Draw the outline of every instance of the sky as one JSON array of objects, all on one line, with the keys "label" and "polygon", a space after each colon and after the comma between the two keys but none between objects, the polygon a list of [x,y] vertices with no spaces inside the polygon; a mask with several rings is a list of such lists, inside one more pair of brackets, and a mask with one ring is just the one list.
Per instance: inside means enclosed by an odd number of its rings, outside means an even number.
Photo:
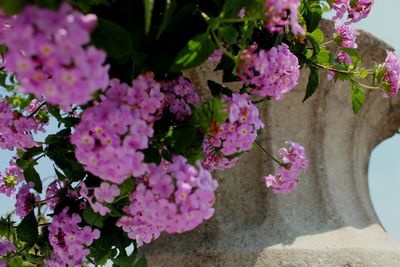
[{"label": "sky", "polygon": [[[393,138],[388,139],[376,147],[371,155],[369,169],[369,185],[371,197],[376,212],[383,226],[392,238],[400,244],[400,207],[399,209],[400,197],[399,191],[400,185],[400,134],[396,134]],[[356,27],[373,34],[395,48],[397,53],[400,54],[400,31],[399,24],[400,20],[399,16],[400,4],[400,0],[375,0],[374,6],[369,16],[355,25]],[[400,128],[400,120],[398,123]]]},{"label": "sky", "polygon": [[[399,209],[400,197],[399,191],[400,185],[400,147],[400,134],[396,134],[395,136],[385,141],[375,148],[371,156],[369,168],[369,183],[371,198],[377,214],[383,226],[392,237],[400,244],[400,207]],[[398,25],[399,22],[393,22],[399,20],[400,0],[375,0],[374,7],[369,17],[355,25],[358,28],[362,29],[371,33],[383,40],[400,52],[400,29]],[[41,159],[37,169],[41,176],[46,178],[54,175],[54,173],[51,162],[45,159]],[[0,194],[0,215],[13,209],[13,202],[6,197]],[[9,151],[0,150],[0,171],[4,170],[7,166],[8,162],[12,155]],[[57,130],[53,123],[49,128],[50,132],[54,132]],[[44,135],[39,135],[40,140],[44,138]]]}]

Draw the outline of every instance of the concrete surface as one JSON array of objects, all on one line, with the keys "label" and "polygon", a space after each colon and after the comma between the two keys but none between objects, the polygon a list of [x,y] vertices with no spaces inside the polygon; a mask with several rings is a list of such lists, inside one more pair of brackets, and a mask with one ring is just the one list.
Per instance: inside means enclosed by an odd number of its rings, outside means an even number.
[{"label": "concrete surface", "polygon": [[[145,247],[150,266],[180,267],[211,266],[294,266],[359,266],[400,267],[400,246],[387,235],[380,225],[372,206],[368,190],[368,163],[372,149],[383,140],[391,136],[400,125],[400,96],[393,98],[383,98],[380,92],[368,91],[366,103],[359,115],[352,114],[348,83],[340,82],[334,84],[326,80],[325,74],[321,75],[321,84],[316,94],[306,102],[302,104],[308,75],[307,71],[303,71],[301,83],[281,101],[275,101],[259,105],[263,120],[266,124],[265,134],[260,139],[264,148],[276,153],[286,139],[304,144],[311,163],[295,192],[287,196],[277,196],[267,189],[260,177],[274,171],[274,163],[256,147],[242,158],[241,162],[233,169],[215,175],[221,185],[218,191],[215,216],[192,232],[173,236],[163,235],[160,239]],[[372,66],[373,62],[383,62],[388,46],[367,33],[361,33],[358,38],[359,48],[365,65]],[[187,73],[200,89],[205,91],[207,79],[214,79],[220,74],[211,72],[213,65],[207,64]],[[331,33],[333,24],[326,22],[325,32]]]}]

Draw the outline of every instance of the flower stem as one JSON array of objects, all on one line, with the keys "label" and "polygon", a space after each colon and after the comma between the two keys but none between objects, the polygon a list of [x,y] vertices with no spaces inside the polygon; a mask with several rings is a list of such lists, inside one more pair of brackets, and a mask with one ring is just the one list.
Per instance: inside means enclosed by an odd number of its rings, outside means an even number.
[{"label": "flower stem", "polygon": [[211,34],[213,38],[217,44],[218,46],[224,53],[225,54],[230,57],[233,61],[236,61],[236,57],[233,55],[227,50],[226,49],[222,44],[218,38],[213,30],[211,30]]},{"label": "flower stem", "polygon": [[237,18],[233,19],[222,19],[221,22],[224,23],[242,23],[247,21],[247,19],[244,19]]},{"label": "flower stem", "polygon": [[260,149],[268,156],[278,164],[282,166],[282,162],[281,162],[278,160],[265,149],[264,149],[260,143],[256,140],[255,142]]},{"label": "flower stem", "polygon": [[29,118],[33,117],[33,115],[37,113],[43,106],[47,104],[47,102],[45,101],[41,103],[32,113],[27,116],[27,118]]},{"label": "flower stem", "polygon": [[370,86],[362,83],[354,79],[351,79],[351,81],[362,87],[366,89],[373,90],[381,90],[381,88],[379,87]]},{"label": "flower stem", "polygon": [[317,63],[315,63],[313,62],[312,64],[318,67],[323,69],[332,71],[344,74],[354,74],[354,72],[344,70],[340,70],[330,67]]}]

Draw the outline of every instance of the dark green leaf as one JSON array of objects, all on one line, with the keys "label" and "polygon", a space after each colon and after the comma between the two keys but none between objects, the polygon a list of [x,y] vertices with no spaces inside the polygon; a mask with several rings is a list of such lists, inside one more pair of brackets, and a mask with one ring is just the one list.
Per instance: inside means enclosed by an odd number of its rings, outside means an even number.
[{"label": "dark green leaf", "polygon": [[51,105],[48,104],[47,107],[48,112],[52,115],[60,122],[62,122],[63,119],[60,113],[60,109],[58,107]]},{"label": "dark green leaf", "polygon": [[197,134],[198,130],[196,127],[189,126],[185,126],[183,127],[175,128],[173,131],[172,135],[168,136],[165,140],[166,143],[169,149],[174,153],[181,154],[185,152],[193,143]]},{"label": "dark green leaf", "polygon": [[26,168],[23,169],[23,173],[26,181],[28,182],[32,182],[34,185],[33,189],[37,191],[38,193],[42,193],[42,183],[39,175],[35,169],[33,164],[29,164]]},{"label": "dark green leaf", "polygon": [[305,96],[303,100],[303,102],[305,101],[314,94],[319,84],[319,72],[318,68],[314,67],[315,66],[310,66],[310,73]]},{"label": "dark green leaf", "polygon": [[32,211],[27,215],[25,216],[21,222],[17,227],[17,233],[18,239],[26,243],[31,246],[35,244],[38,238],[38,224],[37,222],[33,211]]},{"label": "dark green leaf", "polygon": [[222,18],[227,18],[236,17],[240,10],[244,5],[247,2],[244,0],[226,0],[228,1],[224,1],[224,4],[223,9],[221,15]]},{"label": "dark green leaf", "polygon": [[207,101],[200,106],[196,106],[193,111],[190,121],[192,125],[201,129],[205,132],[208,132],[212,128],[217,126],[226,120],[227,116],[227,113],[223,111],[225,108],[225,104],[221,100],[221,99],[217,97],[213,97],[213,98]]},{"label": "dark green leaf", "polygon": [[351,88],[351,96],[353,112],[356,114],[360,111],[361,108],[365,101],[365,94],[363,90],[355,83],[353,81]]},{"label": "dark green leaf", "polygon": [[238,33],[236,29],[232,26],[226,26],[228,27],[223,27],[219,29],[221,36],[224,40],[230,44],[235,44],[237,40],[238,36]]},{"label": "dark green leaf", "polygon": [[104,224],[103,223],[105,219],[106,218],[97,213],[93,211],[94,210],[90,207],[89,207],[85,209],[83,213],[83,217],[86,222],[91,225],[93,225],[99,228],[102,228]]},{"label": "dark green leaf", "polygon": [[23,154],[21,158],[24,160],[28,160],[44,152],[42,147],[41,146],[39,147],[32,147],[27,149]]},{"label": "dark green leaf", "polygon": [[154,4],[154,0],[143,0],[144,2],[144,9],[145,27],[145,32],[146,34],[150,32],[151,23],[153,10]]},{"label": "dark green leaf", "polygon": [[131,34],[125,29],[119,25],[114,22],[107,20],[103,19],[99,19],[97,26],[95,30],[92,35],[92,40],[96,46],[103,49],[107,52],[107,56],[116,59],[124,58],[133,54],[133,42]]},{"label": "dark green leaf", "polygon": [[161,35],[166,29],[171,19],[173,13],[176,8],[176,0],[165,0],[165,8],[162,20],[157,36],[157,40],[159,39]]},{"label": "dark green leaf", "polygon": [[211,80],[208,80],[207,83],[212,95],[215,96],[221,96],[221,94],[227,95],[231,97],[233,92],[229,88],[215,82]]},{"label": "dark green leaf", "polygon": [[147,260],[144,254],[142,254],[142,256],[138,259],[133,266],[136,267],[147,267],[148,265]]},{"label": "dark green leaf", "polygon": [[207,33],[205,33],[196,36],[188,42],[186,46],[179,52],[175,60],[175,64],[171,67],[171,71],[178,71],[186,69],[195,67],[199,65],[208,59],[208,57],[212,54],[215,49],[215,46],[210,37]]},{"label": "dark green leaf", "polygon": [[161,161],[161,156],[159,150],[153,147],[149,147],[149,148],[143,151],[145,157],[144,160],[147,163],[154,163],[159,164]]},{"label": "dark green leaf", "polygon": [[0,0],[0,6],[2,11],[9,15],[13,15],[20,12],[20,11],[28,2],[28,0]]},{"label": "dark green leaf", "polygon": [[306,22],[308,32],[313,32],[318,26],[322,18],[322,9],[320,5],[320,0],[310,0],[308,1],[302,1],[304,5],[303,14],[302,14]]}]

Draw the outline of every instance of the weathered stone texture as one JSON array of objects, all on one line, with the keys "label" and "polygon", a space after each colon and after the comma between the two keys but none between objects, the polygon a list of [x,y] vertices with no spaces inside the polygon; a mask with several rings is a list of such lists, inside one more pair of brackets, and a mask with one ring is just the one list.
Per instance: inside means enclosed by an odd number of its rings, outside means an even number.
[{"label": "weathered stone texture", "polygon": [[[215,216],[192,233],[170,236],[164,236],[146,248],[150,266],[203,266],[330,266],[369,266],[400,267],[400,246],[390,239],[380,225],[372,206],[368,190],[368,163],[372,149],[383,140],[391,136],[400,125],[400,98],[383,98],[380,92],[371,91],[367,93],[367,101],[359,115],[352,114],[348,83],[340,82],[334,84],[327,81],[325,75],[320,76],[322,83],[314,96],[302,104],[308,75],[307,71],[303,71],[301,83],[281,101],[274,101],[260,105],[260,111],[267,128],[261,140],[264,147],[275,153],[286,139],[304,144],[311,161],[310,167],[295,191],[287,196],[278,196],[267,190],[261,178],[265,174],[272,172],[275,166],[257,147],[243,157],[240,163],[235,168],[216,175],[220,185],[218,192]],[[359,48],[365,65],[372,66],[373,62],[382,62],[386,55],[387,45],[367,33],[361,33],[359,37]],[[208,64],[187,73],[197,86],[206,91],[206,79],[215,79],[219,75],[212,72],[212,66]],[[331,32],[333,25],[325,22],[325,32]]]}]

